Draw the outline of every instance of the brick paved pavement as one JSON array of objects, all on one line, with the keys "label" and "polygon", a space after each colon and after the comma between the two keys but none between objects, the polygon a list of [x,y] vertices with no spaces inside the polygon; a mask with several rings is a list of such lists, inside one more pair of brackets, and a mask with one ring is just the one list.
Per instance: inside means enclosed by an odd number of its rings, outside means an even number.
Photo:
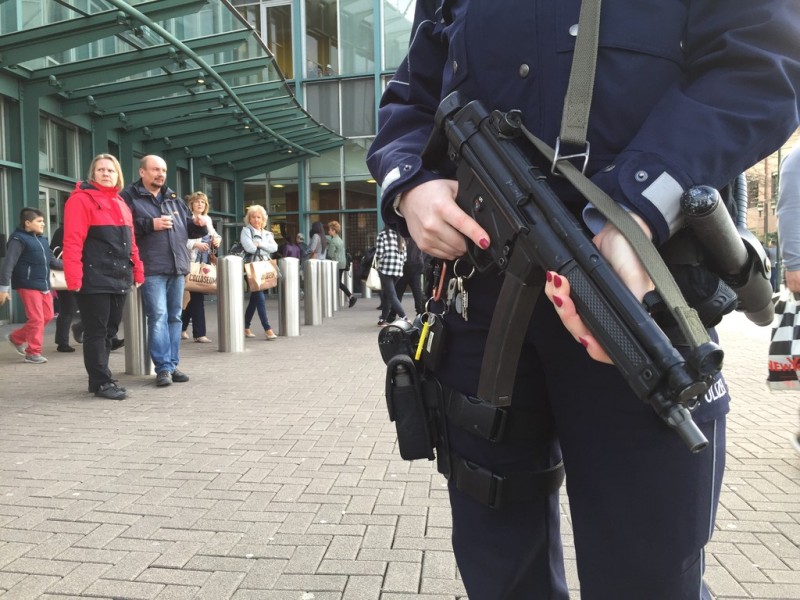
[{"label": "brick paved pavement", "polygon": [[[112,367],[133,396],[124,402],[103,401],[88,394],[80,355],[54,352],[52,325],[47,330],[46,365],[25,365],[5,341],[0,348],[0,597],[12,599],[118,598],[152,600],[206,599],[211,600],[453,600],[465,597],[449,545],[450,525],[444,482],[429,462],[404,463],[395,450],[395,433],[384,408],[382,364],[376,350],[376,298],[339,311],[319,327],[301,327],[301,336],[275,341],[249,340],[244,354],[221,354],[214,344],[183,343],[181,367],[191,376],[190,382],[156,389],[153,377],[125,376],[123,351],[113,352]],[[736,399],[730,419],[728,469],[717,529],[708,553],[708,582],[718,600],[800,598],[800,460],[786,440],[798,423],[799,392],[768,393],[763,384],[768,333],[736,315],[728,318],[720,331],[726,348],[729,382]],[[578,598],[568,514],[564,515],[566,552],[573,596]],[[210,337],[217,341],[213,304],[209,305]],[[278,323],[275,300],[269,304],[271,318]],[[0,327],[3,339],[11,327]]]}]

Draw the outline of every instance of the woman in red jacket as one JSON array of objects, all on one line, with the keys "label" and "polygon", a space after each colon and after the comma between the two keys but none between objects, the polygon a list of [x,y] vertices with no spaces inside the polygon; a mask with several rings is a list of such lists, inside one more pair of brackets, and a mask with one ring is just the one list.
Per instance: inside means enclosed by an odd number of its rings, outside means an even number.
[{"label": "woman in red jacket", "polygon": [[141,285],[144,281],[144,270],[135,241],[131,211],[117,193],[123,188],[123,176],[118,160],[110,154],[101,154],[92,159],[87,180],[78,182],[65,207],[63,260],[67,286],[75,292],[84,326],[84,362],[89,378],[89,391],[100,397],[116,400],[127,398],[127,390],[117,385],[108,366],[111,343],[119,327],[128,290],[132,284]]}]

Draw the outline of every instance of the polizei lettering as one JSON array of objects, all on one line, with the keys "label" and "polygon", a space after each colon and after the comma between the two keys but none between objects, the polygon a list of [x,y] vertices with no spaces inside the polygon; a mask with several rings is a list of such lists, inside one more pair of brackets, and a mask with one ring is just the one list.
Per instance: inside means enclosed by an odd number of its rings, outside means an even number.
[{"label": "polizei lettering", "polygon": [[727,387],[723,379],[719,379],[713,383],[703,398],[706,403],[711,403],[725,396],[728,392]]}]

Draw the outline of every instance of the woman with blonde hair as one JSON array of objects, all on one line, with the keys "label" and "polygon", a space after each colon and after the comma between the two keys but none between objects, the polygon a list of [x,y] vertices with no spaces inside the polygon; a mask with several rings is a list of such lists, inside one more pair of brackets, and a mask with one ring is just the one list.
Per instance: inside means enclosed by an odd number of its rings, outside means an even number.
[{"label": "woman with blonde hair", "polygon": [[83,340],[84,363],[88,376],[88,389],[98,397],[120,401],[128,396],[126,390],[118,385],[109,368],[109,354],[121,321],[128,290],[133,285],[141,285],[144,281],[144,267],[140,258],[134,234],[133,219],[130,209],[118,193],[124,186],[122,171],[117,159],[111,154],[101,154],[93,158],[86,181],[79,181],[65,205],[63,262],[67,286],[70,291],[75,291],[84,329]]},{"label": "woman with blonde hair", "polygon": [[[218,248],[223,238],[214,230],[212,219],[208,216],[209,206],[208,196],[201,191],[196,191],[186,197],[186,203],[193,216],[201,218],[208,230],[208,234],[200,238],[188,239],[187,244],[190,254],[190,261],[206,264],[211,263],[211,248]],[[206,326],[204,306],[205,294],[200,292],[188,292],[190,300],[182,312],[182,339],[188,339],[187,329],[191,320],[192,325],[194,341],[200,343],[208,343],[212,341],[206,336]]]},{"label": "woman with blonde hair", "polygon": [[[251,262],[270,259],[272,253],[277,251],[278,246],[271,231],[267,227],[268,216],[265,209],[260,205],[252,205],[247,209],[244,219],[245,226],[240,234],[240,242],[246,253],[244,258],[245,262]],[[266,310],[265,292],[260,290],[250,293],[250,298],[245,313],[245,337],[256,337],[251,330],[251,322],[255,312],[257,311],[267,340],[272,341],[278,338],[273,331],[269,323]]]},{"label": "woman with blonde hair", "polygon": [[338,265],[339,281],[339,289],[345,294],[348,299],[348,307],[352,308],[355,304],[357,299],[347,287],[344,281],[344,277],[349,267],[344,243],[340,235],[342,228],[340,223],[336,220],[328,222],[327,227],[328,233],[330,237],[327,248],[327,259],[337,261]]}]

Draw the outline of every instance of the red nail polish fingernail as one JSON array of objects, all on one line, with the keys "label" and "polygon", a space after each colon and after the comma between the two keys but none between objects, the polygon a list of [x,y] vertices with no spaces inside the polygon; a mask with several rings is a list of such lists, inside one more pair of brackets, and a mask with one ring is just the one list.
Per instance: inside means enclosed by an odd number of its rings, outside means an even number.
[{"label": "red nail polish fingernail", "polygon": [[484,250],[486,250],[489,246],[489,241],[485,238],[481,238],[479,241],[479,246]]},{"label": "red nail polish fingernail", "polygon": [[562,306],[563,302],[563,300],[558,296],[553,296],[553,302],[556,306],[560,308]]},{"label": "red nail polish fingernail", "polygon": [[551,282],[553,280],[553,276],[552,272],[548,271],[546,273],[546,278],[547,282]]},{"label": "red nail polish fingernail", "polygon": [[558,275],[554,275],[553,282],[555,287],[558,288],[561,286],[562,282],[562,280],[560,276]]},{"label": "red nail polish fingernail", "polygon": [[585,338],[581,337],[578,338],[578,339],[581,344],[585,347],[588,347],[589,343]]}]

